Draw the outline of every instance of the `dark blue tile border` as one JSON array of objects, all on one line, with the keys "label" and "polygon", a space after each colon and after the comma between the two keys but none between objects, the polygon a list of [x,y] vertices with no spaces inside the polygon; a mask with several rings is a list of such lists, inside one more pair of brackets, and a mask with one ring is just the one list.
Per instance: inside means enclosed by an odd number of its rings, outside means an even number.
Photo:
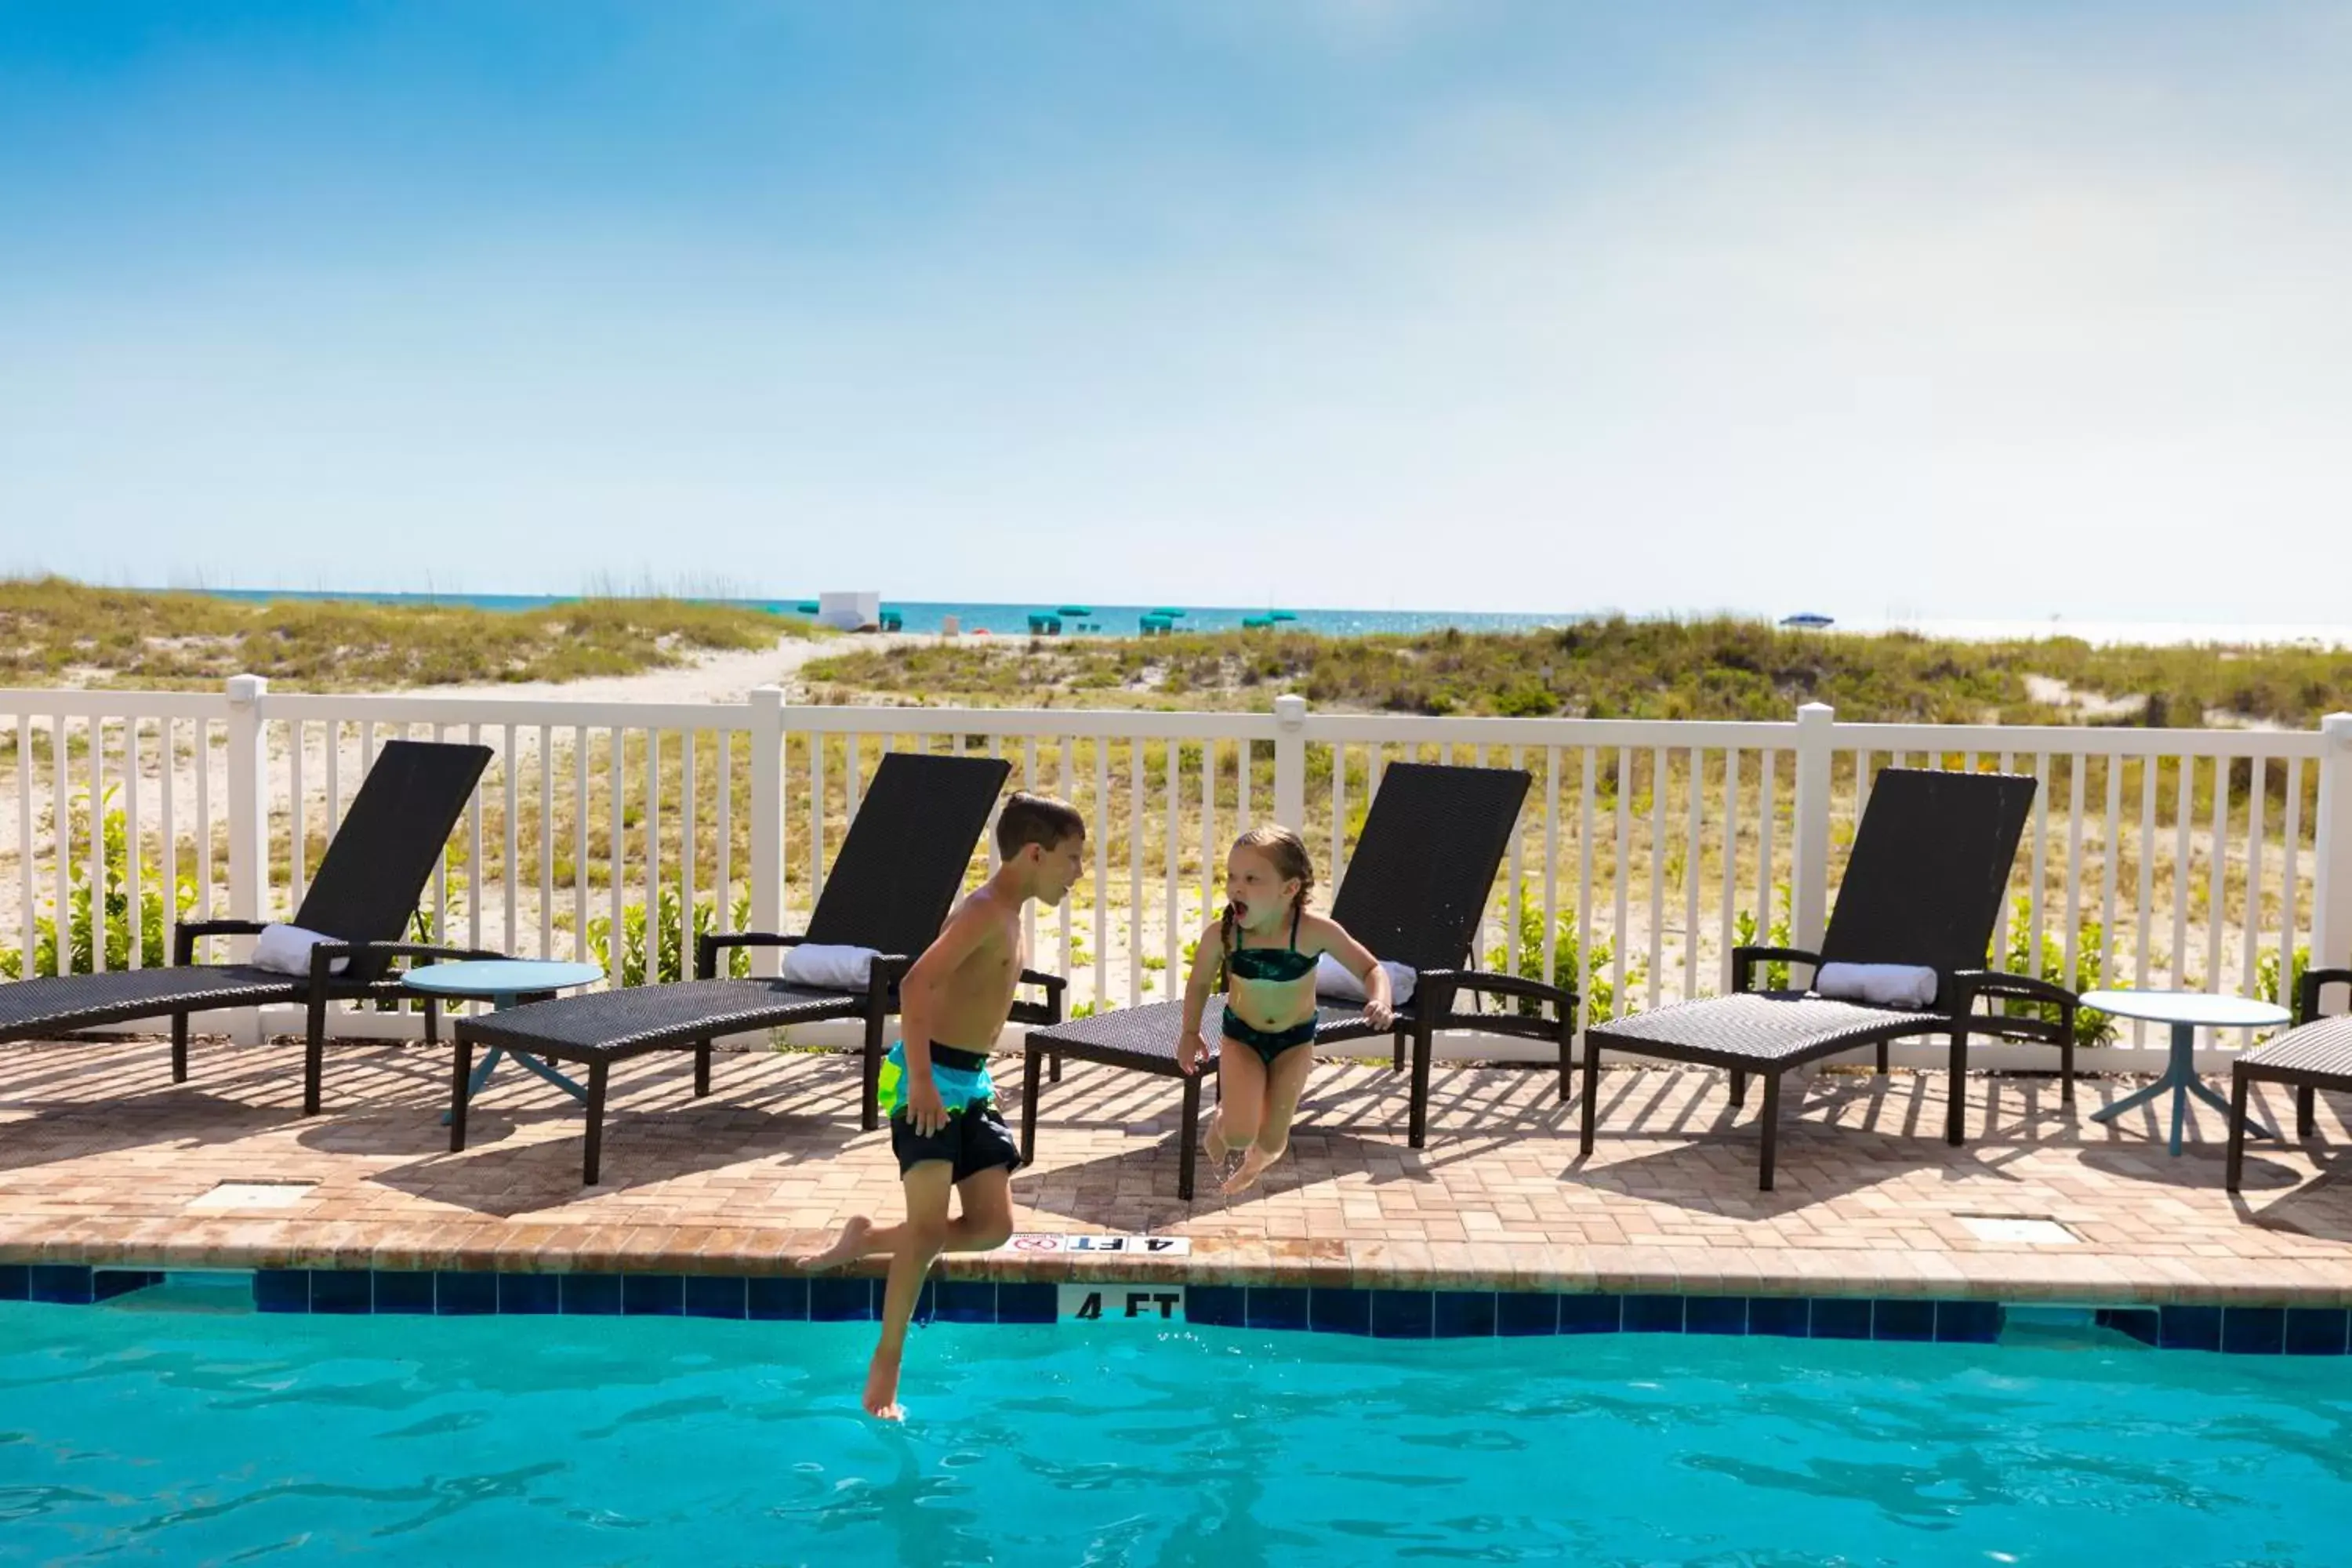
[{"label": "dark blue tile border", "polygon": [[1370,1325],[1373,1336],[1382,1338],[1430,1338],[1434,1336],[1434,1292],[1413,1290],[1377,1290],[1370,1292],[1371,1308]]},{"label": "dark blue tile border", "polygon": [[1487,1291],[1440,1290],[1433,1295],[1433,1333],[1437,1337],[1493,1337],[1497,1333],[1498,1316],[1496,1294]]},{"label": "dark blue tile border", "polygon": [[811,1316],[810,1280],[804,1278],[751,1277],[746,1282],[746,1316],[756,1321],[809,1321]]},{"label": "dark blue tile border", "polygon": [[[740,1320],[747,1318],[750,1280],[739,1276],[687,1276],[680,1289],[684,1316]],[[805,1317],[804,1296],[800,1317]]]},{"label": "dark blue tile border", "polygon": [[1748,1332],[1748,1323],[1749,1304],[1745,1297],[1715,1297],[1695,1296],[1687,1300],[1685,1310],[1685,1330],[1688,1333],[1741,1335]]},{"label": "dark blue tile border", "polygon": [[[1623,1332],[1682,1333],[1685,1324],[1685,1298],[1675,1295],[1637,1294],[1622,1297],[1620,1328]],[[1564,1303],[1563,1328],[1567,1310]]]},{"label": "dark blue tile border", "polygon": [[493,1315],[499,1311],[499,1277],[491,1272],[444,1271],[435,1275],[435,1307],[437,1315]]},{"label": "dark blue tile border", "polygon": [[1309,1291],[1308,1327],[1312,1331],[1368,1335],[1370,1331],[1372,1291],[1349,1288],[1314,1288]]},{"label": "dark blue tile border", "polygon": [[[1185,1320],[1195,1326],[1410,1338],[1489,1338],[1626,1332],[1979,1343],[1999,1341],[2008,1314],[1998,1301],[1897,1298],[1677,1295],[1199,1284],[1187,1287]],[[683,1316],[768,1321],[865,1322],[879,1317],[886,1282],[877,1278],[258,1269],[250,1275],[255,1309],[275,1313],[460,1315],[534,1314]],[[2097,1325],[2153,1346],[2253,1355],[2352,1355],[2352,1309],[2169,1305],[2096,1309],[2088,1315]],[[957,1279],[927,1282],[916,1310],[919,1322],[1048,1324],[1059,1319],[1059,1285],[1041,1281]],[[83,1306],[163,1283],[163,1270],[32,1263],[0,1265],[0,1300]]]},{"label": "dark blue tile border", "polygon": [[2352,1322],[2352,1313],[2343,1309],[2287,1309],[2284,1351],[2289,1354],[2342,1355],[2347,1353],[2347,1324]]},{"label": "dark blue tile border", "polygon": [[673,1274],[622,1275],[622,1310],[628,1316],[678,1316],[684,1313],[684,1277]]},{"label": "dark blue tile border", "polygon": [[1748,1300],[1748,1335],[1803,1338],[1810,1336],[1811,1299],[1799,1297],[1759,1297]]},{"label": "dark blue tile border", "polygon": [[373,1278],[373,1310],[376,1313],[431,1315],[436,1311],[436,1279],[431,1272],[398,1271],[377,1271]]}]

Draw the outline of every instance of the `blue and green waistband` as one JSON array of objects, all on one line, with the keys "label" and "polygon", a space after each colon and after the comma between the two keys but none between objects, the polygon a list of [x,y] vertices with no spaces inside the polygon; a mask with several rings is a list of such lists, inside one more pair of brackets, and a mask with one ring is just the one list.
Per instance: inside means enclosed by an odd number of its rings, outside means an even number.
[{"label": "blue and green waistband", "polygon": [[[994,1093],[986,1054],[933,1044],[929,1049],[932,1079],[950,1115],[967,1107],[993,1100]],[[877,1080],[877,1103],[884,1116],[889,1116],[907,1102],[908,1068],[902,1041],[893,1045],[884,1063]]]}]

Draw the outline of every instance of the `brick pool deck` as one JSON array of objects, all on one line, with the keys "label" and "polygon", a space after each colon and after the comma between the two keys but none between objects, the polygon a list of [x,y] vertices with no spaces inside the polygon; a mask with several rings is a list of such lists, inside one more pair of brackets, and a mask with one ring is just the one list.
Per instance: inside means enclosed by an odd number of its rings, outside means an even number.
[{"label": "brick pool deck", "polygon": [[[1076,1063],[1044,1099],[1038,1165],[1014,1179],[1019,1229],[1191,1237],[1190,1257],[966,1256],[947,1261],[951,1277],[1169,1279],[1248,1284],[1991,1299],[2016,1301],[2352,1306],[2352,1098],[2321,1096],[2318,1140],[2307,1148],[2251,1142],[2244,1194],[2221,1190],[2221,1119],[2200,1110],[2184,1155],[2168,1157],[2152,1111],[2106,1129],[2087,1117],[2134,1085],[2087,1079],[2071,1110],[2048,1079],[1972,1078],[1966,1148],[1944,1144],[1941,1077],[1825,1073],[1786,1118],[1778,1191],[1758,1193],[1753,1107],[1733,1118],[1720,1074],[1627,1068],[1603,1074],[1601,1142],[1590,1163],[1577,1159],[1574,1114],[1546,1074],[1503,1068],[1439,1068],[1427,1148],[1407,1147],[1402,1080],[1377,1068],[1324,1063],[1311,1080],[1289,1161],[1253,1194],[1175,1199],[1174,1085]],[[710,1099],[694,1101],[687,1058],[641,1058],[615,1070],[602,1186],[581,1188],[578,1108],[511,1067],[476,1102],[467,1152],[446,1152],[446,1049],[349,1043],[330,1047],[325,1116],[299,1116],[299,1047],[196,1043],[191,1082],[173,1086],[160,1040],[89,1040],[0,1047],[0,1260],[180,1268],[276,1268],[699,1273],[775,1273],[854,1212],[896,1213],[898,1190],[886,1134],[857,1130],[852,1058],[722,1054]],[[218,1214],[188,1205],[225,1182],[314,1182],[291,1207]],[[1980,1240],[1963,1215],[2051,1218],[2080,1238],[2070,1246]],[[2289,1098],[2269,1092],[2260,1107],[2273,1125],[2292,1126]]]}]

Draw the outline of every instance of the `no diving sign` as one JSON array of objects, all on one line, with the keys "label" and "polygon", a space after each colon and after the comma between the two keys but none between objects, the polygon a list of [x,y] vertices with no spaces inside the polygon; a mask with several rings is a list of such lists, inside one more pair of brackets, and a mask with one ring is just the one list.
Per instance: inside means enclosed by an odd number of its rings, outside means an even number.
[{"label": "no diving sign", "polygon": [[1180,1257],[1190,1256],[1190,1237],[1132,1235],[1015,1233],[1000,1250],[1025,1254],[1073,1254]]}]

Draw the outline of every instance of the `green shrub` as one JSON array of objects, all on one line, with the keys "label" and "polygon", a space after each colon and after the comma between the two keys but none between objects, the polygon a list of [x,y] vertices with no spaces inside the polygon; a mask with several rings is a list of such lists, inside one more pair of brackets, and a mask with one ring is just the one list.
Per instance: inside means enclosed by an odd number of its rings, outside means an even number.
[{"label": "green shrub", "polygon": [[[595,916],[589,922],[584,940],[593,959],[625,987],[646,984],[646,905],[636,902],[625,905],[621,912],[622,938],[617,966],[612,952],[612,918],[608,915]],[[670,983],[687,977],[693,962],[684,944],[680,925],[680,900],[677,889],[665,886],[657,895],[654,983]],[[716,900],[698,899],[694,909],[693,928],[697,939],[715,930]],[[741,947],[724,951],[725,973],[733,978],[750,974],[750,951]],[[748,890],[737,898],[732,911],[733,929],[741,930],[749,923],[750,901]]]},{"label": "green shrub", "polygon": [[[2030,976],[2081,993],[2100,987],[2103,973],[2100,952],[2103,926],[2097,920],[2086,920],[2076,928],[2076,962],[2072,978],[2067,975],[2063,942],[2056,933],[2044,930],[2037,963],[2031,936],[2031,903],[2021,900],[2012,906],[2006,949],[2000,962],[1988,964],[2007,973]],[[2089,1007],[2076,1008],[2073,1033],[2077,1046],[2099,1045],[2113,1038],[2116,1031],[2112,1016]],[[2001,1016],[2056,1021],[2059,1011],[2056,1005],[2012,999],[2000,1004]]]},{"label": "green shrub", "polygon": [[[1555,983],[1574,985],[1580,996],[1585,1025],[1603,1023],[1617,1016],[1618,997],[1610,971],[1614,954],[1610,941],[1595,936],[1589,954],[1580,952],[1572,912],[1559,911],[1549,941]],[[1517,938],[1507,947],[1491,948],[1486,958],[1487,970],[1540,982],[1544,979],[1545,930],[1541,901],[1522,885]],[[1515,998],[1515,1010],[1525,1016],[1541,1016],[1541,1005],[1531,998]],[[1640,965],[1630,966],[1624,981],[1630,992],[1643,977]]]},{"label": "green shrub", "polygon": [[[102,915],[93,929],[93,899],[86,856],[71,858],[64,969],[60,972],[58,931],[54,918],[37,917],[30,975],[92,973],[96,942],[102,940],[106,968],[114,972],[130,968],[133,921],[129,891],[129,836],[125,812],[110,805],[101,814],[103,882],[97,902]],[[172,960],[165,940],[165,903],[162,871],[142,858],[141,892],[136,921],[141,965],[162,968]],[[188,920],[197,905],[197,889],[192,880],[182,879],[172,882],[172,906],[175,921]],[[13,980],[27,977],[26,956],[20,949],[0,949],[0,976]],[[69,837],[87,837],[89,811],[86,791],[69,805]],[[103,799],[110,803],[118,790],[110,785]]]}]

